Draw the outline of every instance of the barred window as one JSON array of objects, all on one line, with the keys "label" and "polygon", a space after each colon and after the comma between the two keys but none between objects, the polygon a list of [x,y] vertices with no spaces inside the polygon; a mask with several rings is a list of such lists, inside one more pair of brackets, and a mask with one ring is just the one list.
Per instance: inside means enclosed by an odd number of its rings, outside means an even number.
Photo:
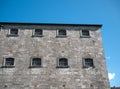
[{"label": "barred window", "polygon": [[33,58],[32,62],[32,66],[41,66],[41,59],[39,58]]},{"label": "barred window", "polygon": [[2,68],[14,68],[15,66],[14,67],[15,64],[14,63],[15,59],[10,57],[9,58],[5,58],[3,64]]},{"label": "barred window", "polygon": [[68,59],[64,58],[59,58],[58,63],[58,68],[68,68]]},{"label": "barred window", "polygon": [[14,64],[14,58],[6,58],[5,61],[5,66],[13,66]]},{"label": "barred window", "polygon": [[84,61],[83,66],[84,68],[93,67],[94,67],[93,60],[94,59],[89,58],[85,58],[84,60],[83,58],[83,63]]},{"label": "barred window", "polygon": [[31,61],[31,66],[29,67],[34,68],[41,67],[41,58],[32,58]]}]

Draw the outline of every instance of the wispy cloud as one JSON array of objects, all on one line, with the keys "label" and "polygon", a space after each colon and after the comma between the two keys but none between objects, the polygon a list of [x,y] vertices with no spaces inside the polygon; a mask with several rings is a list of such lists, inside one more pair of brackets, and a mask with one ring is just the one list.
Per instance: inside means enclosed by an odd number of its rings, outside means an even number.
[{"label": "wispy cloud", "polygon": [[110,80],[114,79],[115,77],[115,73],[108,73],[109,79]]}]

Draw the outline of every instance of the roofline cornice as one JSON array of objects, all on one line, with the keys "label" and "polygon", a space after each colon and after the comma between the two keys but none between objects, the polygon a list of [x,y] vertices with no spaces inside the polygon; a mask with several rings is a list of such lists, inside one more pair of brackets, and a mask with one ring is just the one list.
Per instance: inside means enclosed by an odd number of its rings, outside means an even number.
[{"label": "roofline cornice", "polygon": [[20,22],[0,22],[1,25],[9,24],[20,25],[50,25],[55,26],[53,25],[62,26],[97,26],[102,27],[102,24],[73,24],[59,23],[30,23],[24,22],[26,23]]}]

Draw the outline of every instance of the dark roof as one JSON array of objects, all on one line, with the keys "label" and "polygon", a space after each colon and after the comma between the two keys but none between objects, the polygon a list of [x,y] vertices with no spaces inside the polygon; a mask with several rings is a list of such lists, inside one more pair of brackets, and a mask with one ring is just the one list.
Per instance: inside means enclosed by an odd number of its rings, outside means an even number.
[{"label": "dark roof", "polygon": [[111,89],[120,89],[120,87],[111,87]]},{"label": "dark roof", "polygon": [[0,24],[4,25],[5,24],[10,24],[23,25],[52,25],[65,26],[100,26],[101,28],[102,24],[68,24],[64,23],[66,24],[62,23],[28,23],[24,22],[26,23],[20,22],[0,22]]}]

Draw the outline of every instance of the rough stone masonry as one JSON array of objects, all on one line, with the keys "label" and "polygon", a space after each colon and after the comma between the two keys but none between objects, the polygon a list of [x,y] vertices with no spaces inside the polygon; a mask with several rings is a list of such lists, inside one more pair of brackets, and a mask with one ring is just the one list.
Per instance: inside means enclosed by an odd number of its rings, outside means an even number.
[{"label": "rough stone masonry", "polygon": [[106,66],[106,62],[102,43],[101,32],[101,26],[103,25],[95,24],[56,24],[34,23],[11,23],[1,22],[0,25],[1,29],[0,30],[0,89],[110,89],[107,70]]}]

